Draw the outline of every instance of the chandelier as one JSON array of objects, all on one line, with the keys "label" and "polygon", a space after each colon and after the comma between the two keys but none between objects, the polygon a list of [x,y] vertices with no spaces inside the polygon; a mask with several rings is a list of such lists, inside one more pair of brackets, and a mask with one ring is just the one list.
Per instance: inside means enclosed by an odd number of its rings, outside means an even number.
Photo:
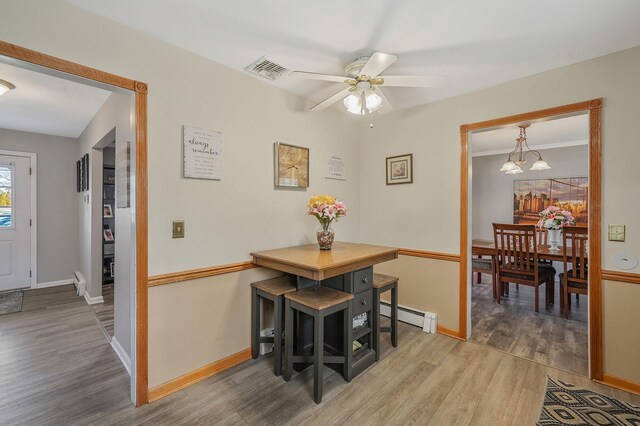
[{"label": "chandelier", "polygon": [[509,154],[508,159],[502,166],[503,167],[499,170],[508,174],[514,174],[523,173],[522,167],[526,164],[526,155],[530,153],[537,155],[538,159],[533,164],[530,170],[535,171],[550,169],[550,167],[547,162],[543,160],[539,151],[530,149],[527,142],[526,135],[526,128],[529,127],[529,123],[525,125],[520,125],[520,134],[516,141],[516,148]]}]

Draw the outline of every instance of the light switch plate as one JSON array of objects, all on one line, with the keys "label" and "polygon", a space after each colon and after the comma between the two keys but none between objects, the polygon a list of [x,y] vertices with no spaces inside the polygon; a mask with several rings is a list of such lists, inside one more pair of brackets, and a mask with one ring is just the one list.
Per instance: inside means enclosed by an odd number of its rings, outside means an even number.
[{"label": "light switch plate", "polygon": [[181,220],[179,221],[173,221],[173,228],[172,237],[175,238],[184,238],[185,232],[184,225],[185,227],[185,222]]},{"label": "light switch plate", "polygon": [[611,241],[624,242],[625,240],[625,225],[615,224],[610,224],[609,227],[609,231],[608,240]]}]

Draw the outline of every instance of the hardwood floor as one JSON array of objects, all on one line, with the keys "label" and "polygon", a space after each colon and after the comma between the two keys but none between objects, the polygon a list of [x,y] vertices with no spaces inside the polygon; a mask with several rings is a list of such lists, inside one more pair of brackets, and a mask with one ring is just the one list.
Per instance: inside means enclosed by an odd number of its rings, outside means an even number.
[{"label": "hardwood floor", "polygon": [[577,304],[574,295],[568,321],[564,319],[560,310],[559,286],[556,285],[555,304],[548,307],[544,306],[545,295],[544,286],[540,286],[540,311],[537,315],[534,311],[534,288],[522,285],[518,291],[512,283],[509,297],[503,298],[500,306],[493,300],[490,276],[483,274],[482,284],[474,284],[472,291],[472,337],[470,341],[481,344],[557,368],[588,377],[588,303],[587,296],[582,295]]},{"label": "hardwood floor", "polygon": [[114,284],[108,284],[102,286],[102,293],[104,301],[105,302],[92,305],[90,305],[91,309],[109,341],[113,338],[114,334]]},{"label": "hardwood floor", "polygon": [[136,409],[130,404],[128,377],[103,335],[84,300],[76,297],[72,288],[26,292],[24,312],[0,317],[0,424],[179,425],[198,424],[250,425],[405,424],[434,425],[533,425],[539,414],[547,375],[639,405],[640,397],[598,384],[579,376],[469,342],[463,342],[438,334],[426,334],[419,328],[401,323],[399,327],[399,348],[391,348],[388,335],[383,335],[381,360],[348,384],[336,373],[325,367],[325,391],[322,404],[316,405],[312,398],[312,369],[295,374],[289,383],[273,376],[271,355],[248,362],[203,381],[151,404]]}]

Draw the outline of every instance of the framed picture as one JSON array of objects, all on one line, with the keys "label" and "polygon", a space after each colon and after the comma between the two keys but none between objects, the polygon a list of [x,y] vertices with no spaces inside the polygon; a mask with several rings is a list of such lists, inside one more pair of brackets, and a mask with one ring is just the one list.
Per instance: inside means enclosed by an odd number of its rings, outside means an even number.
[{"label": "framed picture", "polygon": [[570,178],[561,178],[526,180],[515,180],[513,196],[513,224],[536,224],[540,218],[539,213],[548,207],[553,205],[571,212],[575,219],[576,226],[588,226],[588,193],[589,181],[588,177],[574,177]]},{"label": "framed picture", "polygon": [[103,232],[103,236],[105,241],[114,241],[114,236],[111,230],[109,229],[104,229]]},{"label": "framed picture", "polygon": [[275,187],[306,188],[309,186],[309,149],[302,147],[277,142],[274,144],[275,172]]},{"label": "framed picture", "polygon": [[87,153],[82,157],[82,161],[83,167],[82,165],[83,173],[83,182],[82,180],[83,191],[85,190],[89,190],[89,154]]},{"label": "framed picture", "polygon": [[82,188],[81,187],[81,161],[79,160],[77,161],[76,162],[76,172],[77,176],[76,177],[77,188],[77,192],[81,192]]},{"label": "framed picture", "polygon": [[400,184],[413,183],[412,154],[406,154],[387,158],[386,159],[386,185]]},{"label": "framed picture", "polygon": [[106,218],[113,218],[113,213],[112,206],[109,204],[104,204],[103,209],[103,217]]}]

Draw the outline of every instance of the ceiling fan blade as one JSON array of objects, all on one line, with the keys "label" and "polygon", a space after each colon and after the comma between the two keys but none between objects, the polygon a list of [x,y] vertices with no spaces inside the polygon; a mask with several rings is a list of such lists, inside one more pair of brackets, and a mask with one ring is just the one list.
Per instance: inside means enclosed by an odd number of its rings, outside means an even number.
[{"label": "ceiling fan blade", "polygon": [[443,82],[444,78],[437,76],[386,76],[381,76],[384,80],[384,86],[389,87],[424,87],[439,88]]},{"label": "ceiling fan blade", "polygon": [[387,54],[379,52],[375,52],[371,57],[362,69],[359,74],[359,76],[365,75],[369,77],[373,78],[377,76],[386,69],[394,63],[398,59],[397,56]]},{"label": "ceiling fan blade", "polygon": [[379,109],[380,113],[385,113],[393,111],[393,108],[387,98],[383,92],[380,87],[377,87],[375,91],[382,99],[382,103],[380,108]]},{"label": "ceiling fan blade", "polygon": [[311,108],[311,111],[319,111],[324,109],[330,106],[336,102],[344,98],[350,94],[349,87],[343,90],[325,100]]},{"label": "ceiling fan blade", "polygon": [[290,77],[298,79],[307,79],[327,81],[343,83],[349,78],[342,76],[337,76],[318,73],[299,71],[294,71],[290,73]]}]

